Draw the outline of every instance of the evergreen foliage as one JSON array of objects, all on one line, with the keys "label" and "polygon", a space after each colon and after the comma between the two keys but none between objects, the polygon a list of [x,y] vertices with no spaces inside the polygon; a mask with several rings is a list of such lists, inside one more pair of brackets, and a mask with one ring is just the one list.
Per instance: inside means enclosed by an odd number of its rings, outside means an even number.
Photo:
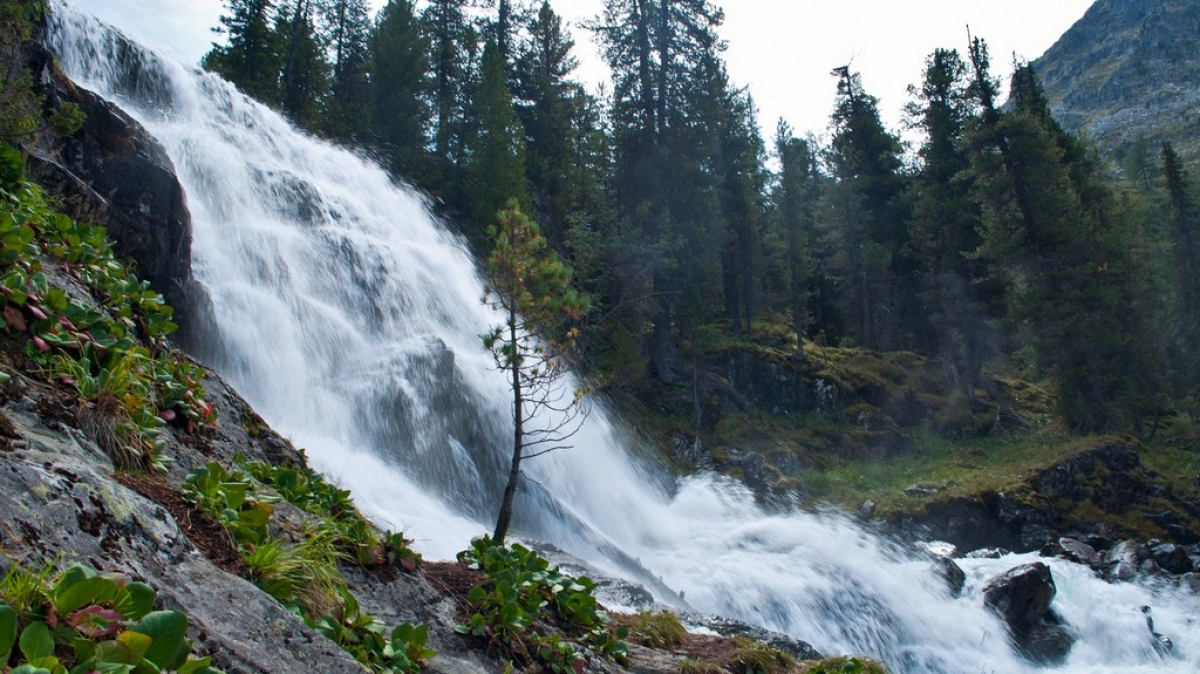
[{"label": "evergreen foliage", "polygon": [[390,0],[370,23],[362,0],[229,0],[219,30],[226,38],[204,63],[314,132],[372,147],[401,179],[416,183],[484,249],[491,218],[511,197],[577,272],[576,283],[595,298],[599,317],[585,341],[594,367],[611,388],[645,396],[690,386],[695,423],[701,425],[702,385],[715,335],[756,337],[767,323],[787,326],[786,344],[803,360],[805,338],[824,344],[912,351],[937,358],[967,407],[996,384],[984,372],[998,368],[1055,384],[1063,418],[1077,431],[1139,429],[1168,408],[1158,389],[1166,381],[1177,400],[1197,386],[1185,363],[1195,358],[1200,289],[1194,289],[1196,193],[1178,159],[1164,154],[1164,180],[1157,180],[1145,139],[1123,155],[1122,164],[1139,196],[1119,196],[1094,150],[1055,122],[1034,70],[1018,62],[1005,108],[983,41],[931,53],[911,94],[909,125],[922,136],[911,155],[882,121],[878,103],[849,66],[839,68],[827,142],[778,127],[770,166],[751,96],[729,80],[723,60],[721,8],[705,0],[611,0],[587,27],[597,38],[612,75],[612,91],[595,97],[574,79],[576,46],[550,0],[536,3]]},{"label": "evergreen foliage", "polygon": [[269,0],[223,0],[227,13],[220,16],[220,26],[213,31],[226,37],[227,45],[215,46],[203,59],[204,67],[215,72],[236,85],[247,94],[268,103],[275,103],[278,98],[280,63],[279,35],[273,28],[273,12],[275,5]]},{"label": "evergreen foliage", "polygon": [[[576,324],[589,309],[589,300],[571,288],[570,271],[548,247],[535,222],[519,210],[516,201],[510,201],[506,209],[497,214],[497,224],[490,233],[495,246],[488,259],[490,283],[485,289],[485,301],[503,316],[504,322],[483,336],[484,345],[493,353],[497,367],[509,375],[513,400],[514,437],[510,470],[493,537],[497,544],[503,544],[512,516],[513,499],[518,485],[521,461],[561,448],[576,428],[575,422],[580,419],[582,390],[566,391],[564,378],[572,364],[568,357],[578,334]],[[545,411],[558,412],[557,419],[536,427],[528,421]]]},{"label": "evergreen foliage", "polygon": [[415,178],[421,158],[426,148],[426,135],[430,121],[430,109],[427,103],[429,88],[429,43],[419,24],[413,0],[390,0],[379,13],[370,39],[371,127],[375,140],[391,157],[391,168],[398,174]]}]

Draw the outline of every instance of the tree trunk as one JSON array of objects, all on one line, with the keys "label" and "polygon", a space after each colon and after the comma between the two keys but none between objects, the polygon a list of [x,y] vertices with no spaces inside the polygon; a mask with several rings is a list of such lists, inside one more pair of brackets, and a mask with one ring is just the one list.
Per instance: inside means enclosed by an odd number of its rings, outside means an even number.
[{"label": "tree trunk", "polygon": [[514,419],[513,452],[508,480],[504,491],[495,529],[492,539],[494,544],[503,545],[513,515],[513,503],[520,475],[520,467],[523,451],[523,397],[520,374],[520,358],[516,347],[518,340],[516,325],[517,317],[515,311],[510,311],[510,343],[513,347],[513,359],[511,363]]}]

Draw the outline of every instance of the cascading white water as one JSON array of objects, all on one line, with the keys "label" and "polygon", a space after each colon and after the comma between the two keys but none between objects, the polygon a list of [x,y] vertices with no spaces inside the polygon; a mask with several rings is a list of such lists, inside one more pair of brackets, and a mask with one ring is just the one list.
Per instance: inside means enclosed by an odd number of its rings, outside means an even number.
[{"label": "cascading white water", "polygon": [[[497,320],[481,303],[482,282],[465,248],[430,216],[422,199],[363,157],[305,136],[222,81],[130,43],[97,21],[56,4],[50,40],[72,79],[117,103],[166,146],[187,194],[194,223],[193,271],[212,299],[212,339],[196,348],[279,430],[306,449],[317,467],[353,491],[357,503],[381,524],[405,530],[428,556],[446,558],[486,529],[498,499],[509,417],[506,384],[477,337]],[[979,590],[986,579],[1024,560],[964,561],[970,579],[963,597],[950,600],[928,562],[834,514],[763,513],[743,487],[721,478],[700,475],[664,489],[659,471],[628,456],[602,409],[596,409],[574,441],[576,447],[532,461],[518,525],[524,534],[554,543],[612,573],[665,584],[682,595],[658,598],[744,619],[793,635],[828,653],[863,653],[885,660],[895,672],[1027,672],[1035,669],[1012,654],[1000,623],[982,607]],[[1056,607],[1081,636],[1062,672],[1194,672],[1200,670],[1200,599],[1171,586],[1102,583],[1082,566],[1051,560],[1060,590]],[[1153,606],[1157,630],[1176,640],[1178,658],[1156,653],[1140,608]]]}]

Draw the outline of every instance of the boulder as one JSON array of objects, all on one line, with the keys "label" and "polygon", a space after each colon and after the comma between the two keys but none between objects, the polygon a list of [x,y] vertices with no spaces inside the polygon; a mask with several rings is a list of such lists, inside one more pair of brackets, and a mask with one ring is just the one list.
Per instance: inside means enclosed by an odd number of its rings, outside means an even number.
[{"label": "boulder", "polygon": [[1060,557],[1093,568],[1099,568],[1101,564],[1101,557],[1092,546],[1073,538],[1061,537],[1055,542],[1042,548],[1041,555],[1046,557],[1053,556]]},{"label": "boulder", "polygon": [[1025,657],[1035,662],[1046,664],[1059,663],[1065,659],[1074,641],[1074,634],[1050,608],[1056,589],[1050,569],[1040,561],[1014,568],[988,581],[984,588],[985,604],[1007,624],[1014,648]]},{"label": "boulder", "polygon": [[1139,563],[1138,546],[1132,541],[1126,540],[1118,543],[1108,550],[1103,557],[1102,561],[1104,577],[1111,582],[1132,580],[1137,575]]},{"label": "boulder", "polygon": [[1193,571],[1193,563],[1185,549],[1180,546],[1170,543],[1165,543],[1154,541],[1147,545],[1150,558],[1164,571],[1174,574],[1183,574]]},{"label": "boulder", "polygon": [[941,576],[945,582],[951,596],[956,597],[960,596],[965,585],[966,578],[965,573],[957,563],[949,557],[941,556],[935,556],[935,568],[939,576]]}]

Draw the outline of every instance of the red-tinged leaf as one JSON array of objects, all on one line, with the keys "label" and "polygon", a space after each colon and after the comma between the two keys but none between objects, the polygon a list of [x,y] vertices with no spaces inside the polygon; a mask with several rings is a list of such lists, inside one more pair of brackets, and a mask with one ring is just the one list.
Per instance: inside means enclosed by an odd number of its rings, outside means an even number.
[{"label": "red-tinged leaf", "polygon": [[4,308],[3,312],[3,316],[8,325],[14,329],[21,332],[27,330],[27,324],[21,311],[15,306],[9,305]]},{"label": "red-tinged leaf", "polygon": [[409,557],[405,557],[400,560],[400,565],[402,569],[408,572],[414,572],[417,570],[417,566],[415,560]]},{"label": "red-tinged leaf", "polygon": [[51,350],[51,347],[39,336],[35,335],[32,339],[35,345],[39,350],[43,352],[47,352]]},{"label": "red-tinged leaf", "polygon": [[159,412],[159,416],[165,421],[169,423],[174,421],[177,416],[174,410],[167,408],[169,409],[164,409]]},{"label": "red-tinged leaf", "polygon": [[32,305],[27,307],[31,315],[37,320],[47,320],[47,315],[42,310],[35,306]]},{"label": "red-tinged leaf", "polygon": [[60,315],[58,320],[60,324],[65,328],[71,331],[77,331],[77,329],[69,319],[65,316]]},{"label": "red-tinged leaf", "polygon": [[120,613],[112,609],[106,609],[97,605],[91,605],[76,612],[70,617],[69,624],[82,634],[94,639],[108,637],[116,634],[119,629]]}]

